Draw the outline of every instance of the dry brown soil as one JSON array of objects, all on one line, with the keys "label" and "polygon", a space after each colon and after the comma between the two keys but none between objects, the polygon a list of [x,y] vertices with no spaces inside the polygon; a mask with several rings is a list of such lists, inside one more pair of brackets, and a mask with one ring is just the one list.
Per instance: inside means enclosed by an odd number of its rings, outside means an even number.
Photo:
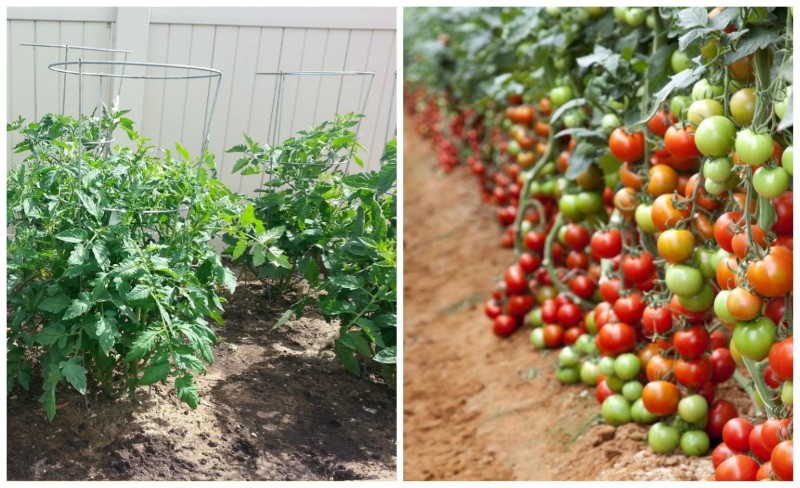
[{"label": "dry brown soil", "polygon": [[126,397],[113,402],[100,394],[89,394],[87,403],[76,393],[61,393],[57,400],[60,406],[53,424],[47,422],[37,401],[37,385],[31,393],[17,392],[8,400],[8,476],[10,480],[313,480],[396,479],[396,393],[380,382],[353,377],[340,366],[331,348],[338,330],[313,313],[278,330],[270,329],[285,308],[269,302],[258,285],[242,285],[226,308],[226,326],[218,332],[224,340],[215,350],[216,362],[198,382],[201,403],[195,412],[178,402],[173,389],[162,385],[140,389],[134,402]]},{"label": "dry brown soil", "polygon": [[[711,457],[689,458],[682,455],[655,455],[647,448],[645,427],[631,424],[616,428],[601,423],[593,388],[561,385],[554,379],[557,352],[534,352],[523,329],[508,339],[499,339],[491,333],[491,323],[481,312],[494,281],[513,260],[512,252],[499,247],[501,232],[491,207],[481,203],[474,179],[463,167],[444,177],[437,172],[434,149],[419,137],[406,118],[404,154],[404,347],[404,479],[416,480],[698,480],[712,473]],[[738,406],[747,403],[740,392],[732,389],[724,394]]]}]

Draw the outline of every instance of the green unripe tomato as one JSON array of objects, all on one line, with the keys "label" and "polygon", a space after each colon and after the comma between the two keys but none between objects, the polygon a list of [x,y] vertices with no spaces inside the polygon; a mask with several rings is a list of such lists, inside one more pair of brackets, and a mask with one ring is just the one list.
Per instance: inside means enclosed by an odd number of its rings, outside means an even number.
[{"label": "green unripe tomato", "polygon": [[[715,295],[714,290],[709,283],[705,282],[699,293],[691,296],[679,296],[679,303],[688,310],[694,312],[700,312],[706,310],[712,306]],[[708,278],[704,274],[703,277]]]},{"label": "green unripe tomato", "polygon": [[791,175],[793,175],[793,146],[788,146],[783,152],[781,164],[785,171]]},{"label": "green unripe tomato", "polygon": [[608,387],[615,393],[621,393],[623,387],[625,383],[625,381],[621,379],[614,375],[610,375],[608,376],[604,375],[604,378]]},{"label": "green unripe tomato", "polygon": [[693,64],[688,55],[681,51],[677,49],[672,53],[670,60],[673,72],[676,73],[692,68]]},{"label": "green unripe tomato", "polygon": [[580,24],[585,24],[590,20],[590,15],[588,11],[584,8],[574,8],[573,10],[576,16],[576,21]]},{"label": "green unripe tomato", "polygon": [[[597,326],[593,312],[585,316],[584,325],[586,329],[589,334],[597,334]],[[594,340],[592,337],[592,341]]]},{"label": "green unripe tomato", "polygon": [[540,307],[533,308],[528,314],[528,319],[530,323],[533,328],[537,328],[543,326],[543,321],[541,315],[542,311]]},{"label": "green unripe tomato", "polygon": [[688,456],[701,456],[707,453],[710,446],[710,440],[708,435],[705,431],[699,430],[691,430],[686,432],[681,436],[680,443],[681,449],[684,454]]},{"label": "green unripe tomato", "polygon": [[704,179],[704,188],[710,195],[718,196],[724,193],[728,188],[727,182],[718,183],[710,179]]},{"label": "green unripe tomato", "polygon": [[565,367],[573,367],[577,366],[580,362],[580,354],[573,347],[567,346],[560,351],[559,356],[559,365]]},{"label": "green unripe tomato", "polygon": [[640,397],[639,399],[635,400],[631,408],[631,416],[633,421],[639,424],[651,424],[657,421],[658,417],[649,412],[644,406],[643,401]]},{"label": "green unripe tomato", "polygon": [[530,231],[532,229],[532,225],[531,222],[527,220],[523,220],[520,225],[520,229],[523,235]]},{"label": "green unripe tomato", "polygon": [[590,386],[596,386],[598,382],[599,372],[597,365],[589,361],[585,361],[580,368],[580,378],[583,383]]},{"label": "green unripe tomato", "polygon": [[788,380],[783,383],[781,390],[781,400],[784,405],[793,405],[793,380]]},{"label": "green unripe tomato", "polygon": [[573,93],[572,88],[568,85],[563,85],[552,88],[550,92],[550,100],[553,107],[557,107],[562,105],[569,101],[573,98]]},{"label": "green unripe tomato", "polygon": [[603,15],[606,9],[605,7],[586,7],[586,11],[588,12],[591,17],[598,17]]},{"label": "green unripe tomato", "polygon": [[672,98],[670,105],[670,110],[674,116],[680,119],[684,118],[685,115],[693,100],[689,96],[681,95],[677,95]]},{"label": "green unripe tomato", "polygon": [[613,10],[613,14],[616,20],[622,22],[624,22],[627,11],[627,7],[614,7]]},{"label": "green unripe tomato", "polygon": [[531,331],[530,337],[530,341],[534,348],[538,350],[546,349],[546,344],[544,338],[544,331],[542,327],[536,328]]},{"label": "green unripe tomato", "polygon": [[545,11],[551,16],[551,17],[556,18],[560,17],[561,13],[561,9],[558,7],[546,7]]},{"label": "green unripe tomato", "polygon": [[604,174],[603,179],[605,186],[611,188],[615,188],[619,180],[619,174],[616,172],[612,172],[610,173]]},{"label": "green unripe tomato", "polygon": [[625,353],[618,356],[614,361],[614,374],[622,380],[631,380],[637,377],[641,368],[641,363],[639,359],[635,354],[629,353]]},{"label": "green unripe tomato", "polygon": [[655,225],[652,218],[652,205],[643,203],[642,203],[637,206],[634,216],[637,224],[644,232],[651,234],[657,233],[658,229]]},{"label": "green unripe tomato", "polygon": [[764,133],[758,134],[750,129],[742,129],[736,134],[735,143],[735,149],[743,163],[755,166],[760,165],[769,160],[773,152],[773,142],[770,134]]},{"label": "green unripe tomato", "polygon": [[652,425],[648,432],[648,443],[654,452],[664,454],[672,453],[677,448],[680,443],[680,434],[677,429],[662,422],[657,423]]},{"label": "green unripe tomato", "polygon": [[792,87],[790,86],[785,89],[784,95],[782,99],[774,103],[774,111],[777,117],[781,120],[784,118],[788,109],[791,98],[792,92]]},{"label": "green unripe tomato", "polygon": [[719,157],[721,158],[710,159],[705,162],[703,166],[703,175],[708,179],[721,184],[725,183],[729,177],[733,166],[731,160],[726,157]]},{"label": "green unripe tomato", "polygon": [[646,14],[644,9],[637,7],[632,7],[628,9],[625,15],[625,20],[628,25],[632,27],[636,27],[640,26],[645,23],[646,19]]},{"label": "green unripe tomato", "polygon": [[601,414],[605,422],[614,426],[618,426],[627,423],[631,421],[631,407],[629,402],[621,395],[611,395],[605,399],[601,407]]},{"label": "green unripe tomato", "polygon": [[566,218],[571,221],[582,221],[583,215],[578,206],[578,196],[575,194],[564,194],[559,198],[558,205],[559,209],[564,216]]},{"label": "green unripe tomato", "polygon": [[565,384],[574,384],[580,381],[580,372],[578,367],[560,367],[556,372],[556,378],[560,383]]},{"label": "green unripe tomato", "polygon": [[753,187],[758,195],[770,199],[775,198],[783,193],[789,188],[791,181],[789,173],[782,167],[766,168],[768,167],[761,167],[755,171],[753,178]]},{"label": "green unripe tomato", "polygon": [[621,122],[618,116],[612,113],[607,113],[602,117],[601,122],[601,127],[604,132],[608,135],[621,125]]},{"label": "green unripe tomato", "polygon": [[716,115],[720,116],[724,114],[724,106],[719,102],[712,99],[703,99],[701,100],[693,101],[687,111],[686,118],[688,123],[693,126],[698,126],[703,120]]},{"label": "green unripe tomato", "polygon": [[760,361],[767,357],[770,348],[775,340],[776,330],[776,326],[774,322],[767,317],[763,316],[751,322],[737,322],[732,337],[732,341],[741,355],[747,357],[756,361]]},{"label": "green unripe tomato", "polygon": [[550,176],[555,174],[556,170],[555,164],[551,161],[544,164],[540,170],[539,175],[544,176]]},{"label": "green unripe tomato", "polygon": [[566,128],[574,128],[578,127],[582,125],[585,117],[583,112],[579,109],[577,109],[569,112],[563,116],[563,122]]},{"label": "green unripe tomato", "polygon": [[646,18],[646,25],[650,30],[655,29],[656,22],[655,20],[655,16],[652,14],[648,14]]},{"label": "green unripe tomato", "polygon": [[713,85],[706,79],[701,79],[693,85],[691,97],[694,100],[699,100],[720,97],[724,92],[723,86]]},{"label": "green unripe tomato", "polygon": [[688,297],[700,293],[704,285],[703,274],[697,269],[686,265],[676,264],[667,267],[665,279],[666,286],[672,293],[681,297]]},{"label": "green unripe tomato", "polygon": [[733,146],[736,135],[736,130],[734,124],[727,117],[720,115],[712,115],[701,122],[698,126],[695,133],[695,141],[697,148],[702,154],[712,157],[720,157],[727,156]]},{"label": "green unripe tomato", "polygon": [[575,349],[582,354],[590,354],[592,350],[590,346],[594,343],[594,339],[591,334],[584,333],[579,336],[574,344]]},{"label": "green unripe tomato", "polygon": [[707,418],[708,408],[708,404],[706,400],[703,396],[696,394],[692,394],[681,399],[678,404],[678,415],[684,420],[689,423],[696,423],[700,422],[705,418]]},{"label": "green unripe tomato", "polygon": [[643,387],[642,383],[638,381],[634,380],[625,383],[622,388],[622,395],[630,402],[634,402],[641,398]]},{"label": "green unripe tomato", "polygon": [[719,320],[728,324],[733,324],[737,321],[730,313],[728,309],[727,302],[730,290],[720,290],[714,300],[714,311]]},{"label": "green unripe tomato", "polygon": [[584,215],[588,215],[595,214],[605,209],[602,194],[598,192],[588,191],[577,193],[577,208],[580,213]]},{"label": "green unripe tomato", "polygon": [[750,126],[754,115],[756,98],[755,93],[755,88],[750,87],[743,88],[735,92],[730,98],[729,105],[731,116],[735,122],[741,126]]},{"label": "green unripe tomato", "polygon": [[614,376],[615,372],[614,371],[614,364],[615,360],[611,357],[605,356],[598,361],[598,366],[600,373],[607,377],[610,376]]},{"label": "green unripe tomato", "polygon": [[511,140],[508,145],[507,149],[509,154],[515,156],[519,154],[521,150],[521,148],[519,144],[516,140]]},{"label": "green unripe tomato", "polygon": [[719,40],[711,40],[704,44],[701,48],[701,53],[703,57],[707,62],[713,59],[718,55],[719,49]]}]

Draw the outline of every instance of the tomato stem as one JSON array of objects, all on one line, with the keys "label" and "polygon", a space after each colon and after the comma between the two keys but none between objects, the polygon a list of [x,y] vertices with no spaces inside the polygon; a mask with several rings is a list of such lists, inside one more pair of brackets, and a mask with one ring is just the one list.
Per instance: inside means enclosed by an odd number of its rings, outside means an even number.
[{"label": "tomato stem", "polygon": [[535,164],[535,165],[528,170],[523,175],[524,182],[520,194],[517,213],[514,224],[515,234],[515,240],[514,247],[516,257],[521,253],[523,238],[521,227],[525,212],[533,199],[528,195],[531,184],[541,170],[552,156],[555,148],[554,130],[551,130],[548,138],[545,152]]}]

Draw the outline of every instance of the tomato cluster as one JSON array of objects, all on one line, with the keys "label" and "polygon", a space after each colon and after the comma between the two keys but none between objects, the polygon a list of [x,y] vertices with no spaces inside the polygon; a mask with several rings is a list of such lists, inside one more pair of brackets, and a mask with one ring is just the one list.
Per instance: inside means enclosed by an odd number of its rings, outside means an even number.
[{"label": "tomato cluster", "polygon": [[[792,133],[784,126],[791,86],[769,64],[788,55],[774,45],[735,56],[728,36],[780,17],[769,10],[743,9],[741,18],[727,8],[707,11],[710,26],[719,15],[717,32],[695,32],[697,58],[674,47],[670,60],[674,81],[694,77],[694,82],[674,87],[670,97],[652,98],[644,88],[635,93],[643,107],[654,109],[636,123],[625,111],[639,110],[609,97],[593,99],[604,103],[585,104],[599,78],[608,87],[610,63],[595,52],[571,67],[568,61],[553,61],[557,74],[549,86],[534,88],[537,97],[514,91],[503,97],[502,118],[483,117],[475,132],[489,136],[466,154],[470,170],[478,176],[484,201],[497,204],[497,219],[505,228],[502,245],[517,249],[517,256],[483,308],[497,336],[507,336],[524,326],[531,327],[530,341],[536,349],[561,348],[555,375],[560,383],[593,385],[604,421],[614,426],[630,422],[649,425],[648,443],[654,452],[702,456],[712,449],[717,480],[791,479],[792,397],[793,161]],[[621,37],[651,21],[656,31],[664,31],[665,12],[644,14],[644,9],[555,9],[546,9],[542,16],[580,19],[611,15],[621,27]],[[750,394],[757,417],[746,419],[718,391],[719,384],[734,380]]]}]

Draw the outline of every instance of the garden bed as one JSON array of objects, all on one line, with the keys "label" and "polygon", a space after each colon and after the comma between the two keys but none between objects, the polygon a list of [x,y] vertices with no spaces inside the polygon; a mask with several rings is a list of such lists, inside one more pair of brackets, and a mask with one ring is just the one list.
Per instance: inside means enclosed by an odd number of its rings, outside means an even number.
[{"label": "garden bed", "polygon": [[86,400],[72,390],[65,390],[58,397],[58,416],[49,424],[37,400],[42,382],[34,382],[30,393],[17,389],[8,401],[8,480],[343,480],[366,479],[392,480],[396,478],[396,393],[376,378],[361,379],[348,374],[336,358],[331,346],[339,331],[313,312],[278,329],[271,328],[288,304],[269,301],[260,285],[240,283],[238,291],[225,308],[226,325],[218,330],[221,341],[214,351],[216,359],[206,375],[196,378],[201,401],[195,412],[177,400],[174,388],[159,384],[138,390],[134,403],[126,397],[112,402],[95,389],[88,391]]}]

